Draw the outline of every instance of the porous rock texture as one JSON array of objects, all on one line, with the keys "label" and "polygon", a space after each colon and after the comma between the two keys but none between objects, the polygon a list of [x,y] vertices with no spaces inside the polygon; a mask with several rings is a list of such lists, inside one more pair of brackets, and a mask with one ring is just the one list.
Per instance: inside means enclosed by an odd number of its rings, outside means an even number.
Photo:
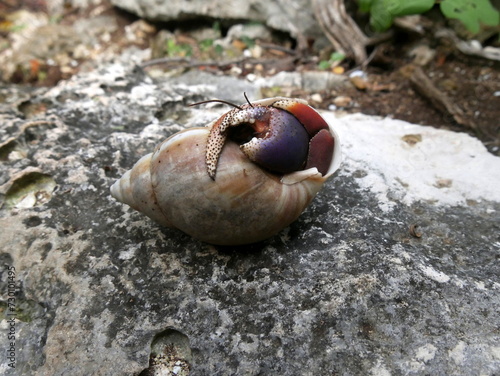
[{"label": "porous rock texture", "polygon": [[[242,247],[217,247],[199,242],[173,229],[162,228],[143,215],[112,199],[108,187],[140,158],[166,137],[186,127],[203,125],[229,109],[220,106],[189,108],[185,104],[218,96],[219,86],[215,83],[154,82],[140,70],[117,64],[79,75],[50,89],[2,88],[0,163],[0,226],[2,299],[7,302],[7,265],[16,267],[16,370],[10,368],[4,355],[0,360],[0,373],[10,375],[147,375],[163,373],[199,375],[491,375],[500,373],[500,189],[500,159],[489,154],[480,142],[466,135],[385,119],[356,115],[338,117],[333,113],[322,113],[340,132],[344,157],[341,168],[297,221],[269,241]],[[237,91],[223,98],[239,103],[244,102],[240,88],[249,84],[234,80]],[[2,329],[8,328],[5,302]],[[246,93],[253,99],[258,90],[254,87]],[[149,363],[151,353],[163,355]]]}]

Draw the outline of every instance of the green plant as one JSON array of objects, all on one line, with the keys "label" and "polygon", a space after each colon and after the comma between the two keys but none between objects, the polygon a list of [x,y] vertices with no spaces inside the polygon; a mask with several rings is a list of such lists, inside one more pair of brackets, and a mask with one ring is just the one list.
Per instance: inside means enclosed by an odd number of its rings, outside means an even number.
[{"label": "green plant", "polygon": [[440,3],[440,8],[445,17],[460,20],[470,32],[475,33],[479,32],[481,24],[489,26],[498,26],[500,23],[500,18],[498,10],[493,7],[489,0],[358,0],[359,7],[361,11],[370,13],[370,25],[377,31],[384,31],[392,25],[394,18],[407,15],[424,13],[432,8],[436,3]]},{"label": "green plant", "polygon": [[42,82],[46,80],[48,76],[48,73],[46,71],[42,70],[40,70],[37,75],[37,80],[38,82]]},{"label": "green plant", "polygon": [[255,40],[245,35],[242,35],[240,38],[240,39],[248,48],[252,48],[254,47],[256,43]]},{"label": "green plant", "polygon": [[223,46],[219,44],[215,44],[214,47],[214,51],[217,56],[222,56],[224,54],[224,50]]},{"label": "green plant", "polygon": [[192,55],[192,48],[190,45],[186,44],[179,44],[173,39],[168,39],[166,45],[166,49],[165,51],[167,56],[172,57],[188,57]]},{"label": "green plant", "polygon": [[470,31],[475,34],[479,32],[481,24],[492,26],[498,26],[500,21],[499,12],[490,4],[489,0],[443,0],[440,5],[440,8],[442,12],[447,18],[460,20],[467,28]]},{"label": "green plant", "polygon": [[212,25],[212,29],[217,33],[220,35],[221,33],[221,25],[220,21],[215,21]]},{"label": "green plant", "polygon": [[58,24],[62,21],[63,17],[62,15],[52,15],[51,17],[50,15],[49,22],[51,24]]},{"label": "green plant", "polygon": [[213,58],[222,56],[224,52],[223,46],[217,43],[215,43],[214,39],[209,38],[199,41],[198,44],[199,48],[203,55],[204,56]]},{"label": "green plant", "polygon": [[214,40],[210,38],[206,38],[208,39],[204,39],[198,42],[199,47],[201,51],[206,52],[213,48],[214,42]]},{"label": "green plant", "polygon": [[333,66],[336,65],[345,59],[345,55],[339,52],[333,52],[330,56],[329,60],[324,60],[320,61],[318,65],[319,69],[325,70],[329,69]]},{"label": "green plant", "polygon": [[21,31],[28,27],[28,25],[24,24],[20,24],[16,25],[12,24],[9,28],[8,31],[13,33]]}]

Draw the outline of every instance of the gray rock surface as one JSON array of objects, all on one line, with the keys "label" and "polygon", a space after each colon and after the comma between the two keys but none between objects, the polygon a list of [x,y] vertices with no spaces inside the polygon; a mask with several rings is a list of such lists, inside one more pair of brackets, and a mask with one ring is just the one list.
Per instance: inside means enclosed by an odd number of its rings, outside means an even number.
[{"label": "gray rock surface", "polygon": [[[2,329],[9,330],[9,266],[15,266],[15,372],[2,355],[0,373],[10,375],[131,375],[173,372],[194,375],[492,375],[500,373],[500,214],[500,159],[489,154],[478,141],[466,135],[394,121],[357,115],[340,118],[329,112],[324,116],[337,125],[343,144],[344,162],[340,170],[297,221],[269,241],[244,247],[217,247],[200,243],[173,229],[166,229],[109,197],[109,186],[141,156],[169,135],[185,127],[204,124],[228,109],[219,107],[186,108],[186,104],[218,96],[218,82],[154,82],[139,71],[116,65],[71,78],[50,89],[0,88],[2,98],[0,130],[0,216]],[[241,87],[248,84],[233,82],[238,89],[224,99],[243,102]],[[150,367],[150,354],[156,355]]]},{"label": "gray rock surface", "polygon": [[214,19],[235,20],[251,22],[258,21],[273,29],[288,32],[295,38],[298,31],[309,37],[317,37],[323,35],[314,15],[310,1],[304,0],[205,0],[176,1],[136,0],[111,0],[114,5],[137,15],[142,18],[157,21],[177,21]]}]

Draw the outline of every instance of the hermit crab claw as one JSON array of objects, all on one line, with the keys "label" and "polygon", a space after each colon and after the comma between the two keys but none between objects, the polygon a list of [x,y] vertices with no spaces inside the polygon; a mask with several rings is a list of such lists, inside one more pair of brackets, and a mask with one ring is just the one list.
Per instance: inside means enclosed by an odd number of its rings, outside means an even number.
[{"label": "hermit crab claw", "polygon": [[120,201],[126,203],[164,225],[177,228],[194,237],[209,243],[227,245],[248,244],[266,239],[274,235],[294,221],[310,203],[325,182],[339,167],[341,158],[339,138],[334,129],[311,107],[303,100],[278,97],[237,105],[230,104],[234,108],[204,128],[189,128],[170,137],[157,147],[153,153],[142,158],[136,165],[111,187],[111,194]]}]

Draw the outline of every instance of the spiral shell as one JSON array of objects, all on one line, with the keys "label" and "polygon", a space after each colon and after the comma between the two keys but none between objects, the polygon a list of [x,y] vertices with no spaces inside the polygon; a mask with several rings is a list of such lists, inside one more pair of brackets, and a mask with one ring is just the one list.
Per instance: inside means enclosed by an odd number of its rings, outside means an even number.
[{"label": "spiral shell", "polygon": [[[191,128],[180,132],[168,138],[157,147],[154,152],[143,157],[111,187],[111,194],[118,200],[145,214],[162,225],[176,228],[198,239],[212,244],[231,245],[254,243],[271,237],[294,221],[309,204],[328,178],[333,174],[340,164],[340,145],[337,134],[305,101],[285,98],[273,98],[238,106],[204,128]],[[306,151],[302,162],[292,161],[297,166],[291,171],[278,171],[268,165],[268,158],[281,169],[282,162],[274,163],[271,150],[278,150],[278,161],[282,150],[286,153],[291,143],[296,146],[295,130],[287,131],[288,123],[297,121],[302,126],[307,119],[322,123],[320,128],[313,131],[307,130]],[[235,133],[228,128],[236,128],[251,127],[250,133],[247,128],[233,140]],[[254,127],[270,127],[258,135],[263,141],[258,140]],[[291,111],[298,104],[307,117]],[[294,134],[284,144],[280,141],[286,132]],[[326,145],[318,140],[327,137]],[[285,129],[275,130],[275,122],[280,127]],[[323,135],[313,141],[320,131]],[[325,148],[329,155],[321,155]],[[268,140],[276,136],[276,141]],[[318,150],[312,150],[315,144]],[[301,144],[298,149],[305,149]],[[274,149],[271,144],[279,148]]]}]

